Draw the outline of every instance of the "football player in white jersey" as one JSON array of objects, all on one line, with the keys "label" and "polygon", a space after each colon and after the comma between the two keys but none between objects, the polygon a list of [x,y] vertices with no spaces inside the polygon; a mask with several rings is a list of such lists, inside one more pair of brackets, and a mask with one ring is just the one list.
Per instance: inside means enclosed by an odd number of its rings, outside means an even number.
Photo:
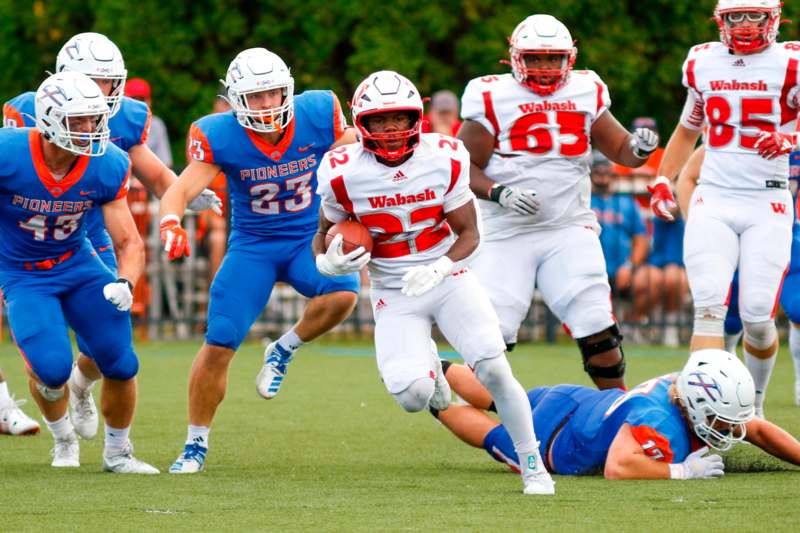
[{"label": "football player in white jersey", "polygon": [[469,81],[462,98],[463,125],[459,133],[471,155],[471,187],[479,200],[484,225],[482,250],[474,262],[474,269],[497,311],[506,344],[511,348],[517,341],[517,332],[528,311],[537,285],[547,305],[572,333],[582,353],[585,369],[599,388],[623,387],[625,362],[620,344],[622,338],[612,313],[604,258],[598,237],[599,225],[590,207],[590,162],[592,145],[613,161],[631,167],[641,166],[658,145],[658,136],[648,129],[638,129],[631,136],[609,112],[610,101],[607,87],[593,71],[572,71],[577,52],[568,29],[551,15],[532,15],[519,24],[510,38],[511,73],[485,76]]},{"label": "football player in white jersey", "polygon": [[651,187],[651,205],[656,216],[670,220],[675,203],[669,186],[693,151],[705,123],[708,129],[704,139],[705,152],[697,187],[692,195],[684,242],[684,257],[695,309],[691,349],[723,348],[723,326],[732,274],[739,267],[740,293],[740,314],[743,321],[745,358],[756,385],[756,412],[762,414],[764,397],[779,345],[774,317],[781,286],[789,263],[792,234],[792,198],[788,189],[789,153],[797,143],[794,131],[798,113],[798,69],[800,42],[776,43],[781,14],[780,0],[719,0],[714,15],[720,30],[720,40],[692,47],[683,66],[683,82],[688,92],[683,114],[666,148],[657,179]]},{"label": "football player in white jersey", "polygon": [[[541,461],[525,391],[512,375],[497,319],[490,302],[466,263],[480,242],[474,196],[469,187],[469,155],[460,140],[438,133],[421,134],[422,101],[416,87],[406,78],[392,71],[379,71],[368,76],[358,87],[352,102],[353,119],[361,141],[328,152],[318,168],[318,191],[322,199],[319,233],[313,242],[319,272],[331,276],[359,270],[368,260],[378,366],[386,388],[406,411],[417,412],[427,408],[446,410],[451,394],[430,335],[434,323],[474,370],[476,376],[492,394],[500,416],[509,431],[520,460],[525,494],[554,494],[554,484]],[[353,218],[368,227],[375,241],[371,255],[362,248],[342,254],[342,237],[337,235],[325,251],[323,237],[334,223]]]}]

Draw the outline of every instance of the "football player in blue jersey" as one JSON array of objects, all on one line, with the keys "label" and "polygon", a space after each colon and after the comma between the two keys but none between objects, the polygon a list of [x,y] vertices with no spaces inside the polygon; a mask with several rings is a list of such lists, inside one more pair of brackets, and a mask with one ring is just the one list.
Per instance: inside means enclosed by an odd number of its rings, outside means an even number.
[{"label": "football player in blue jersey", "polygon": [[[123,96],[127,72],[121,52],[115,44],[102,34],[89,32],[75,35],[63,45],[57,56],[56,72],[73,71],[82,73],[93,79],[103,91],[110,110],[109,125],[111,142],[129,154],[134,174],[152,194],[159,198],[177,178],[174,173],[155,156],[145,143],[148,134],[151,112],[145,103]],[[98,428],[98,417],[91,391],[96,380],[101,379],[100,371],[89,355],[86,344],[79,335],[77,341],[80,355],[69,380],[71,419],[79,436],[85,439],[94,438]],[[117,268],[115,254],[110,237],[104,225],[101,209],[87,212],[87,235],[95,250],[105,264],[114,272]],[[26,92],[6,102],[3,108],[4,127],[34,126],[34,92]],[[211,190],[204,190],[188,206],[195,210],[215,209],[221,215],[220,202]]]},{"label": "football player in blue jersey", "polygon": [[255,320],[263,311],[275,282],[285,281],[310,300],[299,323],[266,348],[264,364],[256,380],[257,394],[267,399],[276,396],[294,352],[302,345],[333,328],[348,316],[355,305],[359,288],[358,273],[328,278],[317,271],[310,244],[317,230],[320,201],[316,193],[316,171],[324,153],[333,147],[354,142],[356,134],[347,129],[339,101],[331,91],[310,91],[294,96],[294,81],[282,58],[262,47],[243,51],[230,63],[225,82],[232,111],[206,116],[191,125],[188,150],[192,161],[161,200],[161,236],[171,260],[190,253],[187,236],[180,223],[186,203],[222,171],[226,175],[232,206],[231,232],[228,250],[212,284],[205,341],[193,363],[189,380],[189,429],[184,451],[169,470],[173,473],[196,473],[203,469],[208,446],[208,435],[213,416],[225,393],[229,363]]},{"label": "football player in blue jersey", "polygon": [[[785,461],[800,466],[800,442],[775,424],[754,417],[755,388],[748,370],[735,356],[721,350],[701,350],[693,354],[681,372],[653,378],[626,392],[620,389],[599,390],[575,385],[561,385],[531,389],[528,394],[533,413],[535,432],[540,439],[541,453],[550,472],[562,475],[584,475],[602,473],[607,479],[673,479],[682,480],[721,477],[724,473],[724,462],[718,454],[708,454],[708,447],[724,452],[744,440]],[[447,410],[433,413],[446,427],[467,444],[484,449],[496,460],[518,470],[513,445],[506,429],[486,413],[493,406],[491,397],[466,366],[444,362],[446,377],[451,387],[468,405],[451,405]]]},{"label": "football player in blue jersey", "polygon": [[[110,111],[100,87],[84,74],[67,71],[49,76],[35,93],[36,128],[0,129],[0,265],[0,285],[7,303],[10,329],[29,370],[31,392],[55,440],[53,467],[79,467],[79,444],[67,411],[69,391],[66,386],[72,367],[72,352],[67,327],[72,327],[88,347],[104,378],[101,405],[105,420],[104,470],[121,473],[156,474],[159,470],[133,457],[129,434],[135,408],[138,361],[132,345],[130,314],[133,285],[144,270],[144,247],[126,203],[131,164],[123,150],[109,144],[108,118]],[[87,238],[86,215],[99,208],[121,261],[116,275],[101,262]]]},{"label": "football player in blue jersey", "polygon": [[[755,412],[757,417],[764,418],[764,405],[767,388],[777,355],[775,348],[778,342],[777,333],[771,338],[764,339],[754,338],[745,332],[739,313],[739,286],[738,271],[734,274],[728,298],[728,308],[724,324],[726,350],[734,354],[739,340],[744,336],[743,349],[746,363],[753,377],[756,388]],[[779,303],[790,322],[789,335],[789,347],[795,370],[795,403],[800,406],[800,226],[795,209],[790,261],[774,311]],[[691,207],[689,201],[696,186],[705,150],[701,147],[696,150],[682,170],[678,180],[679,203],[684,216],[688,216]],[[790,157],[790,180],[796,181],[800,172],[800,152],[793,152]]]}]

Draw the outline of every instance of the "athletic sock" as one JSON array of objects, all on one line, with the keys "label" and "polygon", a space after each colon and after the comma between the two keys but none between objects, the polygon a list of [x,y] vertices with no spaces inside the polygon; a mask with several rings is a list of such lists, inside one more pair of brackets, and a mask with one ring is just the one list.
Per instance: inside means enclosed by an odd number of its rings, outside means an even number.
[{"label": "athletic sock", "polygon": [[293,327],[285,333],[278,339],[277,344],[278,344],[287,351],[292,352],[292,353],[301,347],[304,343],[299,337],[296,332],[294,327]]},{"label": "athletic sock", "polygon": [[10,394],[8,388],[7,382],[3,380],[0,384],[0,405],[7,403],[11,401]]},{"label": "athletic sock", "polygon": [[73,385],[73,386],[81,391],[91,391],[91,390],[96,382],[95,380],[90,379],[86,376],[82,372],[76,363],[73,367],[70,377],[70,381]]},{"label": "athletic sock", "polygon": [[53,422],[49,421],[45,418],[46,425],[53,436],[55,440],[65,440],[73,431],[73,427],[66,413],[63,418]]},{"label": "athletic sock", "polygon": [[745,347],[745,360],[748,368],[753,378],[756,393],[755,398],[755,408],[758,410],[763,410],[767,387],[770,379],[771,374],[775,364],[777,353],[768,358],[764,359],[758,358],[750,354]]},{"label": "athletic sock", "polygon": [[122,429],[112,427],[105,423],[105,437],[104,446],[105,450],[121,450],[125,448],[129,440],[130,426]]},{"label": "athletic sock", "polygon": [[186,444],[196,444],[204,448],[208,448],[208,443],[210,428],[205,426],[199,426],[189,425],[188,428]]}]

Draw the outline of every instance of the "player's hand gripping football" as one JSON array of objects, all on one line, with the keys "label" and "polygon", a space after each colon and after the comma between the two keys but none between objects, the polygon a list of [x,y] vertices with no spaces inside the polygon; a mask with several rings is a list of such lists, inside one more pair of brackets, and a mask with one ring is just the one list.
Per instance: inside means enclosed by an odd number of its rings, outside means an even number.
[{"label": "player's hand gripping football", "polygon": [[126,311],[130,310],[133,301],[132,288],[132,284],[127,280],[123,278],[119,278],[114,282],[106,284],[103,289],[103,294],[106,300],[113,304],[119,311]]},{"label": "player's hand gripping football", "polygon": [[187,207],[194,211],[202,211],[210,209],[215,213],[220,216],[223,214],[222,207],[222,201],[211,189],[204,189],[201,193],[190,202],[188,203]]},{"label": "player's hand gripping football", "polygon": [[164,245],[164,249],[168,254],[169,260],[175,260],[183,256],[190,256],[190,250],[187,233],[180,225],[180,219],[175,215],[167,215],[162,218],[160,225],[160,233],[162,242]]},{"label": "player's hand gripping football", "polygon": [[630,146],[635,156],[640,159],[646,159],[657,149],[659,141],[658,133],[646,128],[637,128],[632,135],[630,142]]},{"label": "player's hand gripping football", "polygon": [[651,185],[648,186],[648,190],[651,194],[650,203],[653,212],[658,218],[668,221],[675,221],[674,216],[672,212],[677,206],[676,202],[670,187],[670,180],[664,176],[658,176]]},{"label": "player's hand gripping football", "polygon": [[330,243],[326,252],[316,256],[316,265],[319,272],[324,275],[329,276],[338,276],[360,271],[371,259],[371,254],[362,246],[346,254],[343,253],[343,235],[337,234]]},{"label": "player's hand gripping football", "polygon": [[768,160],[773,159],[781,155],[786,155],[793,151],[798,144],[798,133],[766,132],[761,132],[754,146],[757,149],[760,156]]},{"label": "player's hand gripping football", "polygon": [[687,456],[686,460],[682,463],[670,465],[670,475],[671,479],[687,480],[690,479],[704,479],[720,477],[724,475],[724,463],[721,457],[717,454],[705,455],[709,450],[707,446],[699,449]]},{"label": "player's hand gripping football", "polygon": [[404,295],[411,296],[419,296],[426,293],[443,281],[445,277],[452,273],[453,265],[453,261],[446,256],[442,256],[432,264],[416,266],[408,269],[402,279],[404,285],[401,290]]},{"label": "player's hand gripping football", "polygon": [[498,184],[495,184],[489,191],[489,198],[502,206],[515,212],[522,215],[534,215],[540,210],[540,205],[536,197],[536,192],[532,190],[526,190]]}]

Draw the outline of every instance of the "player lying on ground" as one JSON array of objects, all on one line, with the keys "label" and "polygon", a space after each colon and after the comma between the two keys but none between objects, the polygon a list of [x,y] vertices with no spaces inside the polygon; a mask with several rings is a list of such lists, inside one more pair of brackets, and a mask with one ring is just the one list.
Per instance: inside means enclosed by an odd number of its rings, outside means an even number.
[{"label": "player lying on ground", "polygon": [[[536,434],[540,438],[541,454],[551,472],[563,475],[582,475],[602,472],[607,479],[692,479],[718,477],[724,475],[724,463],[718,454],[707,455],[707,445],[724,452],[744,439],[784,461],[800,466],[800,442],[776,424],[753,417],[754,385],[747,369],[735,356],[721,350],[704,350],[693,353],[683,371],[651,379],[626,392],[619,389],[599,390],[575,385],[561,385],[535,388],[528,391]],[[442,362],[451,388],[470,405],[451,405],[446,411],[432,411],[444,425],[463,441],[472,446],[485,449],[492,457],[516,470],[518,466],[511,441],[505,428],[485,412],[494,408],[491,396],[466,366]]]},{"label": "player lying on ground", "polygon": [[[156,474],[158,470],[134,458],[129,435],[136,404],[136,375],[140,364],[133,349],[130,316],[133,285],[143,272],[145,260],[144,246],[126,203],[131,164],[124,152],[109,143],[108,123],[110,111],[101,88],[85,74],[67,71],[47,77],[35,94],[36,128],[0,130],[0,235],[0,285],[7,303],[9,323],[15,341],[28,366],[30,390],[55,440],[52,465],[56,467],[79,467],[79,444],[67,411],[68,391],[66,385],[72,369],[72,349],[67,328],[71,327],[85,340],[104,378],[101,405],[106,424],[103,457],[103,470],[121,473]],[[99,206],[120,260],[118,276],[110,271],[97,256],[86,235],[86,215]]]},{"label": "player lying on ground", "polygon": [[[469,187],[469,155],[461,141],[441,134],[421,134],[422,100],[414,84],[394,71],[373,72],[357,87],[351,108],[361,141],[327,153],[320,166],[318,192],[322,198],[318,235],[313,242],[319,271],[327,275],[339,275],[360,270],[362,256],[369,262],[370,294],[375,320],[375,344],[378,367],[387,390],[407,412],[419,412],[430,405],[445,410],[451,397],[436,351],[431,349],[431,328],[434,323],[475,370],[475,376],[491,392],[514,443],[512,453],[521,460],[525,494],[554,494],[554,484],[542,465],[524,390],[512,374],[497,318],[484,291],[467,265],[480,240],[473,194]],[[354,218],[367,227],[375,240],[372,254],[358,249],[342,256],[341,234],[325,250],[323,237],[335,223]]]},{"label": "player lying on ground", "polygon": [[[74,35],[63,45],[56,58],[55,72],[73,71],[88,75],[102,90],[110,110],[108,125],[110,133],[109,141],[126,152],[131,161],[133,174],[158,199],[176,179],[174,172],[158,159],[145,143],[149,131],[151,112],[145,103],[123,96],[127,72],[121,52],[111,40],[99,33],[88,32]],[[101,372],[88,350],[87,344],[79,334],[76,339],[79,350],[79,356],[68,381],[70,418],[78,435],[86,440],[94,438],[98,428],[97,410],[91,392],[95,382],[101,378]],[[117,260],[111,237],[105,226],[101,208],[94,208],[86,214],[87,235],[97,255],[113,273],[117,273]],[[3,107],[4,127],[35,127],[35,95],[33,91],[23,93],[6,102]],[[193,210],[213,209],[220,214],[220,202],[211,190],[206,189],[193,199],[189,206]]]}]

